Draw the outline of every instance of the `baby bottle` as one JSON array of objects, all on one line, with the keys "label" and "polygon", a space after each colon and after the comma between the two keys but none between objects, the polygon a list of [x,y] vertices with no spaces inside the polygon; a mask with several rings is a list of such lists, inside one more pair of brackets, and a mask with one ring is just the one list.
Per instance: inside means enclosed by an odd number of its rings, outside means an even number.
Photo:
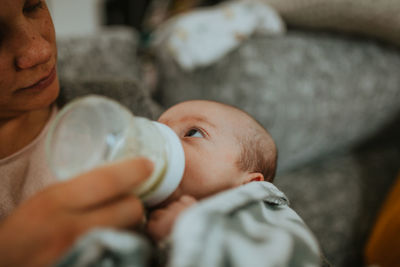
[{"label": "baby bottle", "polygon": [[175,190],[181,181],[185,165],[184,151],[177,135],[166,125],[140,117],[135,116],[126,108],[117,102],[102,96],[91,95],[73,101],[61,110],[51,124],[46,140],[46,154],[49,165],[58,179],[63,180],[68,179],[97,166],[124,159],[136,157],[148,157],[154,164],[154,169],[149,178],[133,190],[134,194],[141,198],[146,205],[153,206],[167,199]]}]

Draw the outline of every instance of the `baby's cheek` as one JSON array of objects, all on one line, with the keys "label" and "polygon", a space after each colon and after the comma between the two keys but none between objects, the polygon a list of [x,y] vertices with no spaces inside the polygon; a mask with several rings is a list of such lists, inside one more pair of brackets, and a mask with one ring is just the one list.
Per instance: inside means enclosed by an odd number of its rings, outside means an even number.
[{"label": "baby's cheek", "polygon": [[181,196],[184,195],[188,195],[192,196],[197,199],[197,198],[201,198],[204,197],[211,188],[211,183],[208,181],[206,181],[205,177],[209,177],[213,176],[209,173],[205,175],[199,171],[200,172],[193,173],[193,175],[191,175],[185,176],[181,184]]},{"label": "baby's cheek", "polygon": [[219,178],[225,171],[227,164],[225,161],[225,158],[217,158],[223,155],[215,155],[203,154],[198,151],[198,153],[194,155],[192,154],[187,157],[185,169],[183,179],[180,186],[182,190],[182,194],[190,195],[198,199],[203,198],[212,194],[218,189],[219,185]]},{"label": "baby's cheek", "polygon": [[224,158],[224,162],[227,164],[232,165],[233,168],[233,164],[237,161],[237,159],[236,155],[228,154],[226,154]]}]

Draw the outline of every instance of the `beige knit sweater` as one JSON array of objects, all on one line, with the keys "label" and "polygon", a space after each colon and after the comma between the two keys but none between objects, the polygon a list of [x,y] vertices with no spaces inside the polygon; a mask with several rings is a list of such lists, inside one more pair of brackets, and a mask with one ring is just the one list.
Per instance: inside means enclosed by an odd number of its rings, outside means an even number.
[{"label": "beige knit sweater", "polygon": [[48,130],[49,123],[54,117],[57,111],[54,107],[50,120],[38,136],[27,146],[21,150],[7,157],[0,160],[0,220],[8,215],[19,204],[45,187],[55,181],[55,177],[53,176],[46,163],[44,146],[46,134]]}]

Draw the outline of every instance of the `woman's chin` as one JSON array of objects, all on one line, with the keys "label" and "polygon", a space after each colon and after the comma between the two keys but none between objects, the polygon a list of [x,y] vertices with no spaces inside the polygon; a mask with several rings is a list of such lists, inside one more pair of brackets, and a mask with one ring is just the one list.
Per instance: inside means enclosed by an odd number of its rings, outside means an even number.
[{"label": "woman's chin", "polygon": [[[49,86],[40,91],[36,90],[29,91],[29,90],[17,92],[18,93],[14,96],[19,98],[18,102],[20,103],[21,107],[26,111],[48,108],[54,103],[58,96],[60,91],[59,82],[57,77]],[[25,107],[21,106],[24,105]]]}]

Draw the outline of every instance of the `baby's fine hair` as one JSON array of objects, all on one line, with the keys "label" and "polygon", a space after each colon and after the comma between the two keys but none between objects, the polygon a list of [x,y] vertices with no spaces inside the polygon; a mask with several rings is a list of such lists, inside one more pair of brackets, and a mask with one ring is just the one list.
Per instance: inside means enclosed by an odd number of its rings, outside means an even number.
[{"label": "baby's fine hair", "polygon": [[234,106],[225,103],[215,102],[216,103],[232,109],[235,111],[240,113],[245,116],[247,124],[240,129],[245,131],[236,132],[236,137],[238,140],[241,147],[241,151],[236,164],[240,171],[257,172],[262,173],[265,181],[273,182],[276,173],[278,153],[277,148],[269,132],[254,118],[246,112]]},{"label": "baby's fine hair", "polygon": [[263,174],[265,181],[273,182],[276,173],[278,153],[276,146],[271,136],[265,128],[255,119],[244,111],[240,110],[248,116],[250,120],[246,130],[238,136],[241,147],[241,152],[237,164],[237,165],[241,171],[258,172]]}]

